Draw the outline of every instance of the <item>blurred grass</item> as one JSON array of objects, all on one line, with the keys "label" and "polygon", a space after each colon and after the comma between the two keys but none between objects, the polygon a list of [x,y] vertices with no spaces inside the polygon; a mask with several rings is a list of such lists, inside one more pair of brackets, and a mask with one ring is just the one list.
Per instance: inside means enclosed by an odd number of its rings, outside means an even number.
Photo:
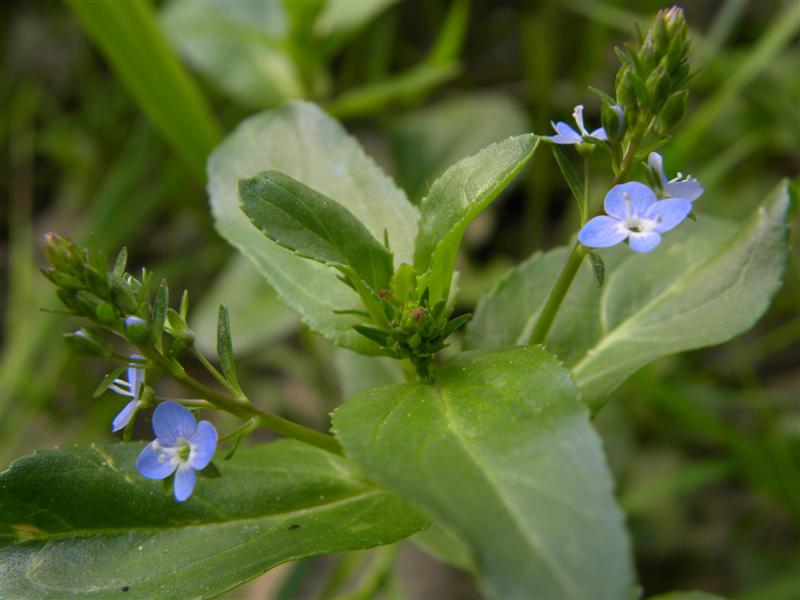
[{"label": "blurred grass", "polygon": [[[109,365],[70,356],[60,338],[70,324],[38,309],[56,305],[51,288],[34,270],[41,262],[38,239],[47,229],[65,231],[82,240],[93,232],[109,254],[128,244],[133,265],[151,265],[199,302],[231,253],[212,231],[202,184],[205,156],[224,132],[249,112],[189,73],[162,38],[150,4],[143,2],[71,2],[68,7],[54,3],[6,3],[0,10],[4,50],[0,67],[0,137],[6,150],[0,178],[9,201],[2,217],[5,295],[0,403],[0,464],[35,448],[64,442],[109,439],[108,422],[122,404],[109,398],[90,402],[91,391]],[[641,579],[648,594],[692,586],[745,599],[797,599],[800,556],[800,269],[796,223],[792,241],[795,252],[772,308],[751,333],[722,347],[665,359],[641,371],[621,388],[599,421],[619,484],[619,494],[629,513]],[[597,122],[598,101],[586,89],[587,84],[611,90],[616,63],[610,46],[628,38],[637,19],[644,25],[661,4],[653,1],[542,2],[525,5],[458,2],[400,3],[354,34],[331,66],[332,104],[390,170],[389,133],[417,107],[484,91],[509,95],[526,108],[533,131],[547,134],[550,120],[567,119],[575,103],[587,104],[587,121]],[[679,169],[699,177],[707,189],[699,211],[739,219],[780,178],[800,173],[800,5],[796,2],[727,0],[685,4],[695,36],[694,62],[702,68],[693,83],[689,116],[665,154],[669,174]],[[506,264],[524,259],[532,250],[561,243],[576,229],[573,204],[551,158],[544,152],[525,174],[525,181],[480,224],[485,232],[471,236],[464,264],[466,290],[486,289]],[[243,383],[273,408],[319,426],[340,397],[330,347],[304,330],[243,358]],[[305,562],[290,572],[281,595],[294,598],[317,563]],[[600,197],[604,183],[596,180],[592,192]]]}]

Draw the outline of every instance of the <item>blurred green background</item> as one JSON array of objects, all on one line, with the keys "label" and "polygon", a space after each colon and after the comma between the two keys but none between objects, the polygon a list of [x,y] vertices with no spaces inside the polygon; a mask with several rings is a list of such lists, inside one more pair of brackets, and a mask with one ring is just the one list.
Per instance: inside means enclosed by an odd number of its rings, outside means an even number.
[{"label": "blurred green background", "polygon": [[[352,359],[301,327],[253,271],[214,231],[204,189],[206,154],[245,116],[290,99],[312,99],[337,116],[416,202],[443,168],[489,143],[526,130],[549,134],[549,120],[568,120],[574,104],[586,103],[589,124],[597,125],[599,100],[586,89],[590,85],[611,91],[618,63],[612,47],[634,38],[634,22],[647,25],[662,3],[594,1],[526,2],[455,1],[255,2],[3,2],[0,131],[4,155],[0,165],[3,340],[0,391],[0,467],[36,448],[71,442],[111,441],[110,422],[124,401],[111,395],[92,401],[92,392],[110,365],[71,355],[60,337],[75,324],[41,310],[58,306],[52,289],[39,272],[42,234],[53,229],[83,241],[92,233],[110,255],[127,245],[132,266],[147,266],[191,294],[199,346],[213,349],[217,303],[229,303],[243,386],[264,406],[312,426],[326,428],[328,412],[354,389]],[[598,419],[632,532],[640,578],[648,594],[692,587],[744,599],[800,598],[800,270],[796,226],[784,286],[756,328],[725,346],[660,360],[628,380]],[[693,83],[688,117],[664,151],[668,175],[680,170],[694,174],[707,188],[697,210],[739,220],[782,178],[800,173],[800,1],[695,0],[684,5],[693,35],[692,67],[700,70]],[[507,196],[470,228],[461,262],[461,308],[468,311],[508,268],[536,250],[563,244],[578,226],[573,203],[549,153],[541,152]],[[476,594],[462,574],[443,569],[419,553],[404,558],[397,574],[407,597],[469,597]],[[317,573],[342,565],[342,560],[313,559],[272,572],[229,597],[303,597],[313,593]],[[593,180],[593,198],[601,198],[609,178]],[[156,381],[162,395],[181,394],[169,381]]]}]

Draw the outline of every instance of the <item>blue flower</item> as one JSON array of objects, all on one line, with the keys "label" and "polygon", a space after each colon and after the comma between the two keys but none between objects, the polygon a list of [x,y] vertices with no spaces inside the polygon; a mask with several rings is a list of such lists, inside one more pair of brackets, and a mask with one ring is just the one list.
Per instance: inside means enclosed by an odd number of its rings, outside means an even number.
[{"label": "blue flower", "polygon": [[583,105],[578,105],[574,108],[573,117],[578,127],[579,131],[575,131],[572,127],[563,122],[551,123],[558,135],[545,137],[556,144],[578,144],[584,142],[583,137],[589,137],[601,141],[606,141],[608,138],[606,132],[602,127],[595,130],[589,134],[585,128],[583,118]]},{"label": "blue flower", "polygon": [[136,412],[145,403],[140,398],[141,393],[145,378],[145,372],[143,367],[138,365],[136,361],[143,361],[145,357],[135,354],[130,356],[132,362],[127,370],[127,381],[120,379],[115,379],[108,389],[122,396],[130,397],[131,399],[122,410],[114,419],[112,423],[112,431],[116,432],[126,427]]},{"label": "blue flower", "polygon": [[672,229],[684,220],[692,210],[692,202],[684,198],[672,198],[659,201],[653,191],[647,186],[638,182],[631,182],[614,186],[605,197],[604,204],[606,215],[596,217],[587,222],[579,232],[578,239],[584,246],[596,248],[613,246],[627,239],[632,250],[641,253],[650,251],[661,242],[661,234]]},{"label": "blue flower", "polygon": [[153,414],[152,423],[157,438],[143,449],[136,462],[136,468],[146,478],[163,480],[175,472],[174,495],[176,500],[182,502],[189,498],[193,491],[196,481],[195,471],[204,469],[211,462],[217,443],[217,431],[209,421],[197,422],[191,412],[176,402],[166,401],[157,406]]},{"label": "blue flower", "polygon": [[679,172],[675,178],[668,181],[664,173],[663,166],[663,160],[660,154],[656,152],[651,152],[648,157],[648,166],[657,179],[661,188],[664,197],[671,198],[682,198],[692,201],[696,200],[704,193],[704,189],[700,183],[690,175],[684,176]]}]

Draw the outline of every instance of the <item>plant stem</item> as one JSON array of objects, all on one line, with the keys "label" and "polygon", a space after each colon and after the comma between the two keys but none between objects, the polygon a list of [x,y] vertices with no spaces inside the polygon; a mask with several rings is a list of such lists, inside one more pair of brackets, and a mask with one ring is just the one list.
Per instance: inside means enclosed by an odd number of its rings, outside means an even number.
[{"label": "plant stem", "polygon": [[[589,253],[589,249],[576,242],[556,282],[536,323],[529,343],[532,345],[537,344],[543,344],[567,293],[576,275],[584,257]],[[641,130],[637,130],[633,136],[621,163],[620,168],[611,185],[612,188],[622,181],[633,163],[641,136]],[[588,212],[588,164],[585,160],[584,201],[584,210]],[[598,212],[602,213],[602,206]]]},{"label": "plant stem", "polygon": [[576,242],[556,282],[536,323],[531,337],[530,344],[542,344],[545,340],[555,318],[584,258],[588,252],[587,248]]},{"label": "plant stem", "polygon": [[289,437],[335,454],[342,454],[341,448],[335,437],[304,426],[279,416],[268,413],[257,408],[245,396],[239,397],[232,397],[225,393],[217,391],[188,375],[183,368],[170,362],[160,354],[152,352],[145,352],[146,356],[156,364],[169,373],[173,378],[182,383],[219,409],[243,419],[255,419],[259,426],[284,436]]}]

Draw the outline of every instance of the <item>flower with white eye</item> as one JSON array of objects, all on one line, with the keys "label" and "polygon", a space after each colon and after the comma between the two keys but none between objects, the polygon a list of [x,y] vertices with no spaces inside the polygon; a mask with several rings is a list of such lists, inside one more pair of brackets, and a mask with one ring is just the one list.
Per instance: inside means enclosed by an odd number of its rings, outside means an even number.
[{"label": "flower with white eye", "polygon": [[181,503],[190,497],[196,484],[196,471],[204,469],[211,461],[217,445],[217,431],[209,421],[197,422],[189,410],[174,401],[165,401],[158,405],[153,413],[152,424],[157,438],[143,449],[136,462],[136,468],[146,478],[163,480],[175,472],[174,489],[174,498]]},{"label": "flower with white eye", "polygon": [[688,216],[692,209],[692,202],[684,198],[672,198],[659,201],[653,191],[647,186],[638,182],[631,182],[614,186],[607,194],[604,201],[605,215],[595,217],[587,222],[580,231],[578,237],[581,244],[591,248],[610,247],[627,240],[631,249],[638,253],[648,252],[656,247],[661,241],[661,235],[677,226]]},{"label": "flower with white eye", "polygon": [[144,403],[140,399],[145,377],[145,370],[138,361],[143,361],[145,357],[135,354],[130,356],[131,362],[127,371],[127,381],[122,379],[116,379],[109,385],[108,389],[119,395],[130,397],[131,399],[115,418],[112,423],[112,431],[116,432],[126,427],[136,412]]},{"label": "flower with white eye", "polygon": [[700,183],[690,175],[684,176],[679,172],[676,177],[668,181],[664,173],[662,156],[656,152],[651,152],[648,157],[648,166],[655,177],[665,198],[682,198],[691,201],[698,199],[704,193],[704,189]]},{"label": "flower with white eye", "polygon": [[606,141],[608,137],[605,130],[601,127],[589,133],[584,126],[583,113],[584,105],[576,105],[573,112],[573,117],[578,127],[579,132],[564,122],[551,123],[557,134],[553,136],[546,136],[547,139],[556,144],[579,144],[584,141],[583,137],[588,137],[600,141]]}]

